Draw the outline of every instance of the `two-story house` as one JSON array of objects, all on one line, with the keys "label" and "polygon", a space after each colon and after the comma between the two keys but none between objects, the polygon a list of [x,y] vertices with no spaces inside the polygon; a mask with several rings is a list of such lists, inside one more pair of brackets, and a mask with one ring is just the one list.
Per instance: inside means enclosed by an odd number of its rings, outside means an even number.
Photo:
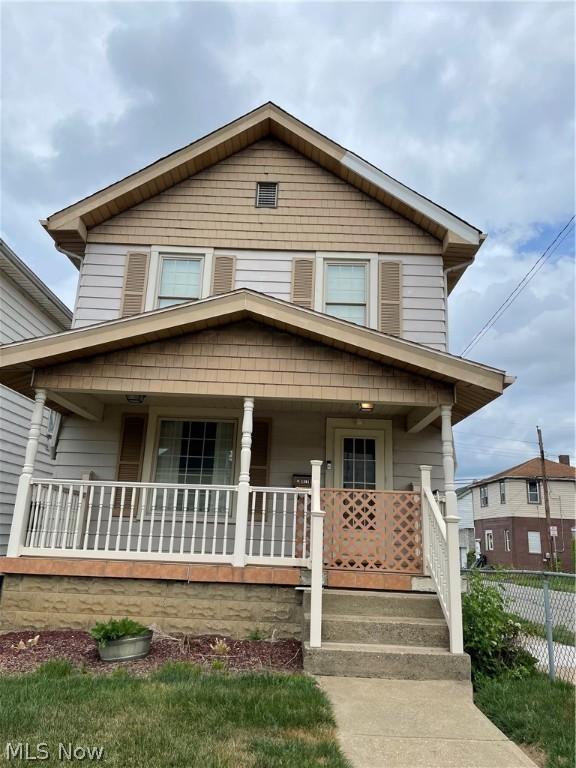
[{"label": "two-story house", "polygon": [[[405,591],[434,588],[451,630],[451,650],[461,650],[457,532],[454,566],[452,528],[456,519],[452,425],[496,399],[512,380],[502,371],[448,354],[447,298],[484,241],[481,231],[394,179],[269,102],[237,120],[42,221],[59,250],[77,265],[80,275],[72,331],[2,348],[1,382],[37,399],[8,556],[0,568],[21,575],[19,595],[4,599],[4,624],[65,622],[84,627],[97,615],[129,612],[154,619],[167,628],[244,631],[246,622],[229,603],[206,614],[151,596],[186,594],[185,585],[226,583],[237,601],[261,584],[274,586],[263,623],[281,633],[299,633],[300,619],[285,607],[312,568],[311,645],[318,646],[323,576],[326,587]],[[55,481],[46,482],[35,476],[35,428],[46,403],[62,413]],[[82,601],[49,579],[72,577]],[[430,488],[445,492],[447,516],[444,520]],[[103,599],[113,579],[119,596]]]},{"label": "two-story house", "polygon": [[[68,330],[71,324],[72,313],[14,252],[4,241],[0,239],[0,342],[4,344]],[[6,555],[19,477],[22,470],[33,404],[32,399],[0,384],[0,556]],[[45,408],[40,432],[35,471],[38,476],[48,477],[52,475],[54,465],[53,446],[59,429],[60,415]]]},{"label": "two-story house", "polygon": [[546,516],[541,458],[534,458],[473,484],[471,489],[476,538],[481,552],[485,555],[489,564],[529,570],[553,570],[555,557],[561,570],[574,571],[574,540],[576,536],[576,469],[570,465],[570,456],[562,455],[557,462],[546,459],[545,465],[550,513],[550,532]]}]

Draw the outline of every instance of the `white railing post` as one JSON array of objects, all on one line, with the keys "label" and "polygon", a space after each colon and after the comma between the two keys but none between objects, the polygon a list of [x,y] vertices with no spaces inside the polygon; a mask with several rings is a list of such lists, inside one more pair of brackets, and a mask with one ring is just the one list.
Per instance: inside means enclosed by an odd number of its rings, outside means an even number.
[{"label": "white railing post", "polygon": [[310,543],[311,574],[310,611],[310,632],[309,643],[311,648],[321,648],[322,618],[323,561],[323,539],[324,513],[321,509],[320,498],[320,473],[323,462],[319,460],[312,460],[311,495],[311,520]]},{"label": "white railing post", "polygon": [[35,394],[35,400],[32,412],[23,468],[19,479],[15,501],[14,510],[7,552],[7,557],[17,557],[20,553],[20,549],[24,542],[29,513],[31,493],[31,480],[33,475],[43,417],[44,406],[46,399],[46,390],[38,389]]},{"label": "white railing post", "polygon": [[234,567],[244,567],[246,560],[246,548],[250,486],[250,471],[253,421],[254,399],[245,396],[242,426],[240,465],[236,511],[236,518],[233,563]]},{"label": "white railing post", "polygon": [[442,447],[445,489],[445,504],[446,542],[448,566],[450,633],[450,649],[452,653],[463,653],[463,646],[460,563],[459,550],[459,518],[457,514],[457,499],[455,491],[454,472],[455,467],[451,415],[451,406],[443,405],[441,409],[442,431]]},{"label": "white railing post", "polygon": [[429,514],[425,492],[425,488],[431,489],[431,473],[432,467],[428,465],[420,465],[421,487],[420,486],[421,505],[422,544],[422,553],[423,571],[425,575],[429,575],[430,571],[429,561],[430,557],[429,526]]}]

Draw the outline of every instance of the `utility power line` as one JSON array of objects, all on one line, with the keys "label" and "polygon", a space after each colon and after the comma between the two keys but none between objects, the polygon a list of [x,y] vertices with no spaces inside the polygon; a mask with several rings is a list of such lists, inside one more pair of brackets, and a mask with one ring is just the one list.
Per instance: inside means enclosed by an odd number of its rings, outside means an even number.
[{"label": "utility power line", "polygon": [[558,248],[561,244],[571,233],[570,231],[566,232],[572,224],[575,218],[574,214],[567,223],[548,246],[531,268],[499,307],[480,330],[476,334],[461,353],[463,357],[471,348],[477,344],[480,340],[505,312],[511,305],[546,262]]}]

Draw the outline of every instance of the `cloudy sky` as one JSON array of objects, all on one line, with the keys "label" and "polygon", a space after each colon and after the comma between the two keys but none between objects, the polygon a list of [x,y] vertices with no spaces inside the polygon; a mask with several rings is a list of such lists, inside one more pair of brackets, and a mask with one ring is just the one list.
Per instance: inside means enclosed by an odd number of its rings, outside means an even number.
[{"label": "cloudy sky", "polygon": [[[37,221],[270,99],[404,182],[483,229],[490,236],[450,299],[451,351],[459,355],[571,217],[574,207],[574,6],[569,2],[426,3],[174,3],[4,2],[2,26],[2,236],[65,302],[73,304],[77,272],[54,248]],[[467,355],[518,375],[518,382],[498,401],[456,428],[460,479],[479,477],[515,464],[536,454],[535,424],[542,425],[548,454],[574,451],[574,235],[569,234],[508,311]]]}]

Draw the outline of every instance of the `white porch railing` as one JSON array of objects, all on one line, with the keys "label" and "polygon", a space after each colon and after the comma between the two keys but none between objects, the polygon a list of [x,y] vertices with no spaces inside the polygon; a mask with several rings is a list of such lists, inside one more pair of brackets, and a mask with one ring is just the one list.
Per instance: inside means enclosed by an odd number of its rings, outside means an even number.
[{"label": "white porch railing", "polygon": [[[30,509],[21,554],[75,557],[225,563],[232,563],[237,531],[238,486],[106,482],[82,480],[78,481],[33,478],[31,482]],[[310,566],[310,489],[250,488],[248,526],[245,549],[246,564],[273,564],[287,566]]]},{"label": "white porch railing", "polygon": [[463,653],[462,631],[461,587],[458,533],[458,518],[443,517],[438,503],[433,494],[430,481],[431,467],[422,465],[421,469],[422,528],[424,559],[424,572],[432,578],[450,632],[450,650],[454,653]]}]

